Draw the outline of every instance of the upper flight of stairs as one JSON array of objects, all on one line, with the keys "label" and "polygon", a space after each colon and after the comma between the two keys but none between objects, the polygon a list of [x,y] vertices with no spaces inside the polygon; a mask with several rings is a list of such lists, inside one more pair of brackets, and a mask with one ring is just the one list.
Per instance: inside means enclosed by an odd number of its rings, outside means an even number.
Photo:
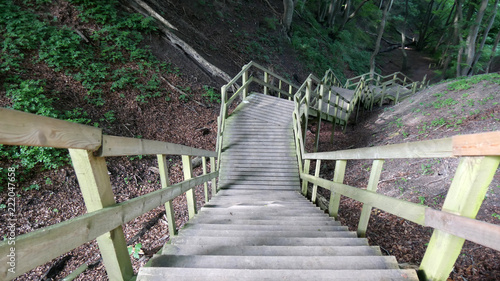
[{"label": "upper flight of stairs", "polygon": [[161,254],[152,258],[151,267],[141,267],[137,280],[345,280],[418,280],[415,270],[400,270],[394,256],[382,256],[379,247],[369,246],[366,238],[357,238],[356,234],[328,216],[299,193],[300,182],[293,138],[292,121],[293,102],[259,94],[253,94],[244,101],[227,120],[224,137],[219,184],[221,190],[179,232],[163,249]]}]

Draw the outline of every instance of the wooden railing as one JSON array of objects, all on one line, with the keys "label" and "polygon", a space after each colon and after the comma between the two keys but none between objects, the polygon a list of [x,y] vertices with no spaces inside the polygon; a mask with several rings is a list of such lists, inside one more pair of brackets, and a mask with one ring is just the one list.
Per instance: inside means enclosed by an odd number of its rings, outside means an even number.
[{"label": "wooden railing", "polygon": [[[15,237],[15,246],[7,241],[0,242],[0,280],[10,280],[75,248],[94,239],[98,242],[104,264],[110,280],[129,280],[133,278],[133,271],[122,229],[122,225],[161,205],[165,204],[169,230],[171,235],[175,235],[177,230],[175,223],[173,206],[171,201],[179,195],[186,193],[188,210],[190,219],[196,212],[196,201],[193,188],[204,183],[205,198],[208,199],[207,181],[212,181],[212,194],[216,192],[216,180],[218,173],[215,162],[217,155],[216,151],[209,151],[166,142],[102,135],[101,129],[8,109],[0,108],[0,144],[13,145],[23,145],[68,148],[88,213],[70,220]],[[131,155],[146,155],[150,154],[157,155],[162,189],[147,194],[121,203],[116,204],[110,182],[105,157]],[[173,185],[169,183],[166,155],[182,155],[184,181]],[[191,162],[191,156],[202,156],[204,176],[193,177]],[[8,265],[13,248],[15,252],[15,272],[9,271]],[[206,158],[210,158],[211,172],[207,174]]]},{"label": "wooden railing", "polygon": [[[434,232],[420,266],[420,274],[424,279],[435,280],[447,280],[464,242],[468,240],[500,251],[500,226],[476,220],[475,219],[486,193],[500,162],[500,131],[470,135],[455,136],[450,138],[374,147],[329,152],[311,153],[304,152],[301,128],[301,108],[297,105],[294,114],[294,127],[300,166],[300,176],[302,180],[302,193],[307,197],[308,183],[312,183],[311,201],[316,202],[318,186],[331,191],[328,209],[330,216],[337,218],[341,194],[364,204],[362,210],[357,231],[359,236],[365,236],[372,208],[377,208],[421,225],[434,228]],[[429,207],[382,195],[376,192],[385,159],[408,158],[443,158],[445,157],[461,157],[459,164],[441,211]],[[348,160],[373,160],[369,181],[365,190],[344,184],[344,176]],[[319,173],[322,161],[336,161],[333,180],[321,179]],[[317,161],[314,175],[308,174],[312,161]]]},{"label": "wooden railing", "polygon": [[[397,72],[392,74],[384,76],[376,73],[368,73],[348,79],[344,86],[347,89],[356,89],[360,84],[364,84],[364,88],[362,96],[360,97],[366,109],[373,110],[373,104],[378,101],[382,105],[384,99],[389,99],[397,103],[400,101],[400,95],[403,89],[405,89],[413,94],[417,91],[427,86],[430,81],[426,81],[426,75],[422,81],[413,81],[401,72]],[[387,93],[387,90],[392,86],[396,86],[396,93]],[[381,95],[377,96],[376,91],[380,91]]]},{"label": "wooden railing", "polygon": [[[241,71],[230,81],[225,85],[221,87],[221,108],[218,123],[217,149],[219,160],[221,155],[225,126],[225,120],[231,114],[230,110],[233,103],[238,97],[241,100],[245,99],[248,95],[250,91],[259,92],[267,95],[271,95],[291,100],[299,87],[287,79],[272,72],[254,62],[251,62],[244,66],[243,66]],[[241,85],[236,84],[241,79]]]}]

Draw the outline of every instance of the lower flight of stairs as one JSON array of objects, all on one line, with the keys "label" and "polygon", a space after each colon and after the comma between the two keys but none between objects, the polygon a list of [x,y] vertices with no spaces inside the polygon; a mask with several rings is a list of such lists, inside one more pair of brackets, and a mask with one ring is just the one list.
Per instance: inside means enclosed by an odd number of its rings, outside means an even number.
[{"label": "lower flight of stairs", "polygon": [[414,270],[400,270],[395,258],[391,256],[382,256],[379,247],[369,246],[366,239],[356,237],[356,233],[351,231],[330,218],[322,211],[304,198],[297,191],[272,191],[265,193],[259,191],[231,190],[224,190],[200,210],[199,214],[181,229],[178,236],[173,238],[169,244],[165,245],[161,254],[153,257],[151,267],[142,267],[137,280],[274,280],[336,280],[340,279],[361,280],[418,280]]}]

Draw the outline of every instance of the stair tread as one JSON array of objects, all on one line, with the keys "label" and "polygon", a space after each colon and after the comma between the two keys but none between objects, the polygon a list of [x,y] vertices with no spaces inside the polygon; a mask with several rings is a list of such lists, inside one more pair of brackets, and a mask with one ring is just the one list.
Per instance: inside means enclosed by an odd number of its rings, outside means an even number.
[{"label": "stair tread", "polygon": [[209,245],[175,245],[167,244],[163,247],[162,254],[179,255],[219,255],[234,256],[232,255],[275,256],[283,255],[290,256],[358,256],[362,255],[367,256],[380,256],[382,255],[379,247],[371,246],[231,246]]},{"label": "stair tread", "polygon": [[237,280],[260,280],[267,281],[284,280],[293,281],[314,280],[318,281],[329,280],[418,280],[415,270],[400,270],[396,269],[382,270],[281,270],[276,270],[268,269],[258,270],[236,269],[211,269],[162,268],[142,267],[140,271],[137,281],[154,281],[165,280],[166,276],[180,280],[200,281],[205,280],[230,281]]}]

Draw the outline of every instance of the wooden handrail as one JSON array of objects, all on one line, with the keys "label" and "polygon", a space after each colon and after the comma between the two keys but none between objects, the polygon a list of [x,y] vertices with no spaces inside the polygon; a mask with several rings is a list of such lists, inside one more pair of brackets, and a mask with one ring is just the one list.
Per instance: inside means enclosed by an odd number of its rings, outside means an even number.
[{"label": "wooden handrail", "polygon": [[159,154],[174,155],[183,155],[209,157],[217,157],[217,153],[214,151],[210,151],[172,143],[142,139],[134,138],[111,136],[104,135],[103,138],[102,146],[98,153],[98,157],[120,156],[141,155],[155,155]]},{"label": "wooden handrail", "polygon": [[4,108],[0,108],[0,144],[13,145],[43,146],[47,147],[66,148],[83,149],[95,151],[101,146],[102,130],[98,128],[56,119]]},{"label": "wooden handrail", "polygon": [[[0,272],[0,280],[9,280],[19,276],[37,266],[42,264],[102,235],[171,200],[191,189],[218,176],[218,171],[175,184],[165,189],[161,189],[133,199],[108,207],[47,227],[16,237],[16,256],[18,261],[15,274],[9,273],[5,271]],[[2,265],[7,264],[10,247],[7,240],[0,243],[0,262]]]}]

